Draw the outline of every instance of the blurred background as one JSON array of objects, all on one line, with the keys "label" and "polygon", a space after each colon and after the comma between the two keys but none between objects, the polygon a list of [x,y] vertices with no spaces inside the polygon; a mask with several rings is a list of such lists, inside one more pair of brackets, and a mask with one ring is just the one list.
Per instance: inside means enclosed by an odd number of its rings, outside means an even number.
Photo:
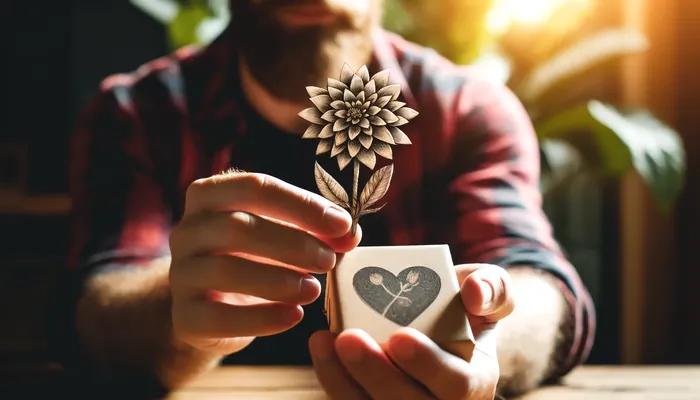
[{"label": "blurred background", "polygon": [[[507,84],[527,107],[540,138],[544,206],[554,225],[555,234],[592,293],[598,312],[597,338],[589,364],[700,363],[700,263],[694,251],[700,248],[696,230],[700,223],[700,51],[700,0],[386,0],[385,28],[434,49],[455,62],[481,69],[489,78]],[[12,2],[4,7],[5,50],[3,91],[10,106],[1,107],[0,132],[0,359],[30,361],[48,359],[44,323],[67,246],[67,142],[77,115],[106,75],[134,70],[143,63],[187,44],[207,44],[228,22],[226,0],[73,0]]]}]

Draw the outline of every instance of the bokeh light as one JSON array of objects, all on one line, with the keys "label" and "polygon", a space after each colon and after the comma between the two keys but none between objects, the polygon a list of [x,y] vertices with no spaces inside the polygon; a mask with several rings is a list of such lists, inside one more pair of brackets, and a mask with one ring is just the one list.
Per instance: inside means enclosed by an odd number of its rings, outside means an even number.
[{"label": "bokeh light", "polygon": [[541,24],[547,22],[556,11],[563,7],[570,7],[577,10],[591,6],[591,0],[494,0],[494,4],[487,17],[487,27],[493,34],[501,34],[508,30],[512,24],[521,24],[532,25]]}]

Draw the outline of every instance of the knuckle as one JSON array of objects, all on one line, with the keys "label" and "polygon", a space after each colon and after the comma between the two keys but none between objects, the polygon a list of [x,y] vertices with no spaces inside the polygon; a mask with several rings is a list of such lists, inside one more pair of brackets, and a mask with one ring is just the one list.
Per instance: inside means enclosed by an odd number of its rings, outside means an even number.
[{"label": "knuckle", "polygon": [[304,190],[300,190],[299,196],[301,201],[301,204],[304,209],[314,210],[315,217],[322,221],[324,218],[325,208],[312,193]]},{"label": "knuckle", "polygon": [[255,217],[251,214],[246,212],[240,211],[235,211],[230,214],[230,220],[229,220],[234,228],[250,228],[254,226],[255,222]]},{"label": "knuckle", "polygon": [[241,187],[242,191],[249,194],[257,193],[262,190],[270,184],[271,180],[269,176],[265,174],[257,173],[242,173],[236,178],[238,183]]},{"label": "knuckle", "polygon": [[208,184],[209,180],[206,178],[201,178],[194,181],[188,185],[185,196],[185,204],[190,203],[194,201],[200,194]]},{"label": "knuckle", "polygon": [[305,206],[312,206],[316,205],[317,202],[315,198],[312,194],[313,193],[306,191],[302,190],[300,191],[300,195],[301,203]]},{"label": "knuckle", "polygon": [[227,234],[231,237],[229,239],[235,242],[238,239],[246,237],[249,232],[255,228],[258,222],[256,217],[249,213],[241,211],[235,211],[230,214],[228,220],[228,226],[226,230]]}]

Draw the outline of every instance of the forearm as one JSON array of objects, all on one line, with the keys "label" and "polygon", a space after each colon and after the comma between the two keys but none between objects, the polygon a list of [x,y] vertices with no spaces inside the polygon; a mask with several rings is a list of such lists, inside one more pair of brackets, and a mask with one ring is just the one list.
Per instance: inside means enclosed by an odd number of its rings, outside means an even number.
[{"label": "forearm", "polygon": [[197,350],[175,339],[172,333],[171,302],[168,278],[170,260],[162,259],[147,267],[104,272],[86,281],[84,294],[78,302],[76,316],[76,328],[83,356],[89,364],[88,368],[99,370],[105,377],[119,381],[151,381],[168,389],[178,386],[200,373],[215,366],[222,357]]},{"label": "forearm", "polygon": [[499,393],[506,395],[516,395],[534,389],[551,376],[552,372],[560,367],[561,359],[557,353],[571,344],[572,339],[571,335],[573,320],[569,307],[554,278],[548,273],[525,267],[509,269],[515,294],[515,308],[512,314],[501,322],[498,344],[498,356],[500,367]]}]

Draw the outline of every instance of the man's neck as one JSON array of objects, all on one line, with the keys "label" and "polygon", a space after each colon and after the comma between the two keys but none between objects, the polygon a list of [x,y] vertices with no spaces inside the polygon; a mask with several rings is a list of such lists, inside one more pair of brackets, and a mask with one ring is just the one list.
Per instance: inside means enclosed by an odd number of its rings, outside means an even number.
[{"label": "man's neck", "polygon": [[239,64],[240,77],[243,93],[246,99],[255,110],[266,120],[273,125],[282,130],[291,134],[301,134],[304,129],[304,125],[303,120],[297,115],[304,107],[303,105],[281,100],[276,98],[267,91],[254,79],[250,71],[244,61],[240,59]]}]

